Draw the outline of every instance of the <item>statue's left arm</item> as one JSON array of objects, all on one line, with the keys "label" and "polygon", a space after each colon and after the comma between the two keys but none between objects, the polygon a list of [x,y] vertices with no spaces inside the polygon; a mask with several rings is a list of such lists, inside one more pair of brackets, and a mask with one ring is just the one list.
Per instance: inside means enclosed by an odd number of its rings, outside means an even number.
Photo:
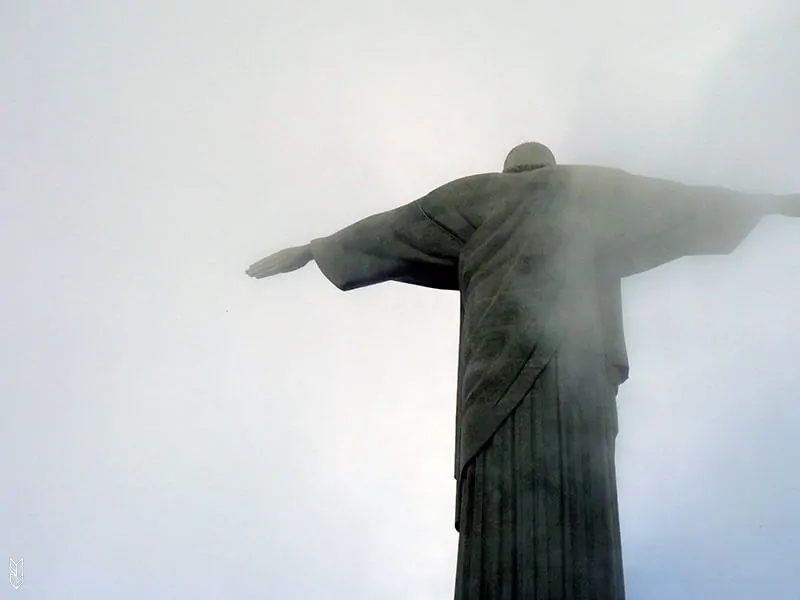
[{"label": "statue's left arm", "polygon": [[612,169],[588,168],[576,177],[584,208],[595,232],[599,255],[606,258],[618,275],[625,276],[645,271],[684,256],[726,254],[733,252],[766,215],[800,216],[800,196],[743,193],[716,187],[686,185],[666,180],[637,176]]},{"label": "statue's left arm", "polygon": [[458,259],[463,244],[429,215],[417,201],[398,208],[368,217],[329,236],[312,240],[310,250],[322,273],[341,290],[349,290],[388,281],[394,281],[441,289],[458,290]]},{"label": "statue's left arm", "polygon": [[468,198],[469,186],[462,181],[455,181],[440,187],[421,198],[404,206],[365,218],[326,237],[315,239],[306,245],[286,249],[253,264],[247,272],[252,277],[261,278],[298,269],[313,260],[328,279],[341,290],[349,290],[387,281],[396,281],[434,288],[454,290],[459,289],[458,267],[461,250],[475,227],[462,213],[463,204]]}]

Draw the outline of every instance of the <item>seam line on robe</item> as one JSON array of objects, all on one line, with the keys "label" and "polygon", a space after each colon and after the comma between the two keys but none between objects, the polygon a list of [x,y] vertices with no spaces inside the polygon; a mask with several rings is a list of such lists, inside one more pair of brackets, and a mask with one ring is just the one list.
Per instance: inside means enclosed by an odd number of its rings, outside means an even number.
[{"label": "seam line on robe", "polygon": [[424,209],[421,205],[419,200],[415,201],[415,203],[424,216],[431,222],[447,234],[453,239],[463,245],[467,242],[461,238],[454,232],[450,229],[437,220],[430,216]]}]

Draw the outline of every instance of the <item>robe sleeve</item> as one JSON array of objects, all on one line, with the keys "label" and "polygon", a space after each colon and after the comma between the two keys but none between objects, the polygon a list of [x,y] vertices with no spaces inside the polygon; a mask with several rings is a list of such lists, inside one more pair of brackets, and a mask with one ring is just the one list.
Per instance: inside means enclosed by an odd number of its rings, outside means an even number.
[{"label": "robe sleeve", "polygon": [[396,281],[432,288],[458,290],[458,260],[463,243],[438,221],[431,218],[423,206],[422,199],[401,207],[368,217],[327,237],[315,239],[311,243],[312,254],[322,273],[338,288],[345,291],[388,281]]},{"label": "robe sleeve", "polygon": [[598,253],[618,276],[623,277],[643,272],[684,256],[726,254],[732,252],[752,231],[767,213],[773,196],[741,193],[716,187],[686,185],[666,180],[637,176],[613,169],[588,168],[576,178],[583,210],[588,212],[590,227],[594,230]]}]

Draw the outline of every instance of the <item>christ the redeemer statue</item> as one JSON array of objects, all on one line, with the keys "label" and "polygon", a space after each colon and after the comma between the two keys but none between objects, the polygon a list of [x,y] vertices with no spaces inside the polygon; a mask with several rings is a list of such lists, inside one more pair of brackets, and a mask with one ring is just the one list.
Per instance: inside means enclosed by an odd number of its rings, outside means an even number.
[{"label": "christ the redeemer statue", "polygon": [[307,245],[283,250],[252,265],[246,274],[259,279],[298,269],[313,259],[327,278],[342,291],[392,281],[461,292],[461,322],[456,429],[455,476],[457,483],[455,526],[459,534],[455,600],[624,600],[624,587],[615,471],[616,403],[617,387],[629,377],[622,323],[621,279],[685,256],[730,253],[748,236],[765,214],[800,217],[800,195],[756,195],[638,176],[611,168],[557,165],[552,153],[542,144],[526,143],[511,150],[502,172],[473,175],[445,184],[410,204],[367,218]]}]

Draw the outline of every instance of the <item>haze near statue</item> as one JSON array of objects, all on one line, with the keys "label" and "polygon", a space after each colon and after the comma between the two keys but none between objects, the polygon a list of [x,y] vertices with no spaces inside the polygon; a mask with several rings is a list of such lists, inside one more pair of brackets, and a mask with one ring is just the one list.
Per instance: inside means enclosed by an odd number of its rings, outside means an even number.
[{"label": "haze near statue", "polygon": [[800,195],[746,194],[715,187],[690,186],[597,166],[558,166],[552,152],[542,144],[528,143],[513,148],[501,172],[472,175],[446,184],[404,206],[369,217],[326,237],[272,254],[246,270],[251,277],[262,278],[299,269],[314,259],[325,276],[342,291],[392,280],[461,293],[461,322],[456,420],[455,476],[457,484],[455,526],[459,533],[455,600],[623,600],[624,588],[615,471],[616,391],[629,372],[622,320],[620,280],[684,256],[731,253],[767,214],[800,217]]}]

